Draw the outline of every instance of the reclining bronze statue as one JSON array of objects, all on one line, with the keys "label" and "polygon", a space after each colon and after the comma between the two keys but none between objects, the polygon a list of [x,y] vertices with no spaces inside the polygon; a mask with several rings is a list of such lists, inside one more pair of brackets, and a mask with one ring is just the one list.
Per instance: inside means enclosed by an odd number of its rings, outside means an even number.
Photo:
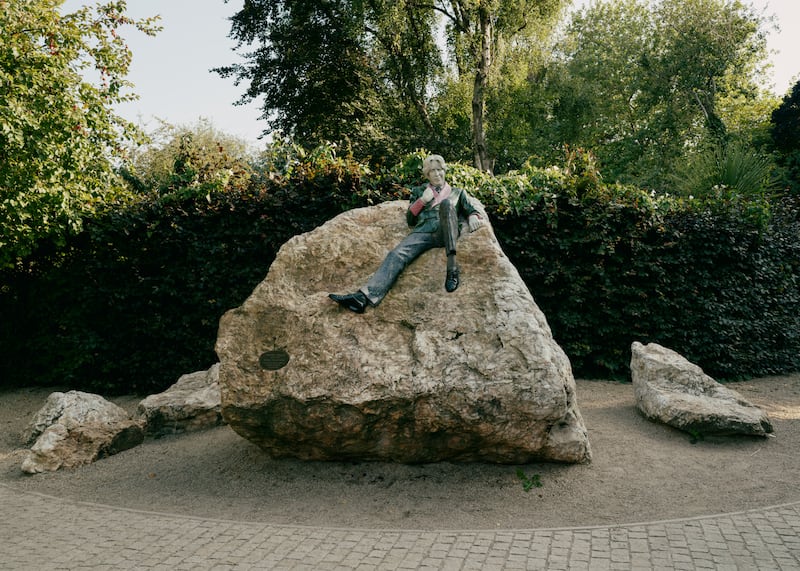
[{"label": "reclining bronze statue", "polygon": [[447,255],[445,291],[454,292],[459,286],[460,272],[456,259],[456,243],[460,233],[460,217],[467,218],[470,233],[483,226],[483,219],[465,190],[449,186],[445,179],[446,163],[440,155],[429,155],[423,162],[422,173],[429,180],[428,184],[412,188],[410,203],[406,215],[407,221],[412,230],[386,257],[379,268],[360,289],[353,293],[343,295],[329,294],[329,298],[355,313],[363,313],[368,306],[377,306],[387,294],[400,274],[409,264],[423,253],[433,248],[444,247]]}]

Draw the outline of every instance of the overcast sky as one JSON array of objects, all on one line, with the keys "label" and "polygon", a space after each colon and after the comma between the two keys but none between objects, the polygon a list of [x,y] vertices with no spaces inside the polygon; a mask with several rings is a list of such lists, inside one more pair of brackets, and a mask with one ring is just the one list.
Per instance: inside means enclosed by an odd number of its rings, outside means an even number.
[{"label": "overcast sky", "polygon": [[[137,19],[160,14],[163,30],[154,38],[131,29],[121,30],[133,53],[133,61],[128,79],[135,84],[134,92],[141,96],[139,100],[119,107],[120,114],[152,130],[158,126],[157,118],[176,125],[192,124],[202,117],[210,120],[218,130],[253,141],[270,126],[258,117],[261,113],[256,102],[241,107],[232,105],[240,98],[244,88],[234,86],[231,78],[224,79],[208,70],[242,60],[232,49],[235,43],[228,38],[230,27],[229,17],[238,12],[243,0],[230,0],[227,4],[221,0],[129,0],[127,14]],[[775,14],[781,31],[770,36],[769,48],[777,52],[772,58],[775,68],[773,74],[776,94],[784,95],[800,73],[800,0],[751,0],[757,10],[765,9],[767,14]],[[94,3],[88,0],[66,0],[63,11],[73,11],[81,6]],[[588,4],[593,0],[575,0],[575,6]]]}]

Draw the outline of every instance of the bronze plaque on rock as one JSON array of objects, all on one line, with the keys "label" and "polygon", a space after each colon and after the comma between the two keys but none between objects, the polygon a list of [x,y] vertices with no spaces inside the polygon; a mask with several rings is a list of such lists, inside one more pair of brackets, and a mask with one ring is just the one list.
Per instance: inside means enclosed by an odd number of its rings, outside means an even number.
[{"label": "bronze plaque on rock", "polygon": [[259,359],[259,363],[262,369],[275,371],[282,368],[288,363],[290,358],[287,352],[280,350],[271,350],[263,353]]}]

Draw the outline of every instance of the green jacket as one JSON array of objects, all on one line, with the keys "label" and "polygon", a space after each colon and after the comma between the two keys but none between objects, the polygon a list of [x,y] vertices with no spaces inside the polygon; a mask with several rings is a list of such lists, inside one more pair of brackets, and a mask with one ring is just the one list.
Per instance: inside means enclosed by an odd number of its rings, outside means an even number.
[{"label": "green jacket", "polygon": [[[412,232],[436,232],[439,228],[439,215],[438,211],[439,205],[433,206],[428,205],[420,212],[418,216],[414,216],[410,209],[410,206],[420,198],[428,185],[424,185],[412,188],[412,192],[409,207],[406,213],[408,225],[414,228]],[[455,208],[456,212],[460,217],[467,218],[472,214],[479,214],[478,210],[474,207],[467,192],[461,188],[451,187],[451,192],[448,198]]]}]

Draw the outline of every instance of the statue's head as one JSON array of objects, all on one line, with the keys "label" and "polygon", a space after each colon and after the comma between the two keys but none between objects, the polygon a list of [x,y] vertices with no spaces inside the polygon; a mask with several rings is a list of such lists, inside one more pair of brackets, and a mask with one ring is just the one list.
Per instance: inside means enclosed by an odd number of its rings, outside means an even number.
[{"label": "statue's head", "polygon": [[437,187],[443,185],[445,181],[446,164],[443,158],[439,155],[430,155],[424,159],[422,171],[424,176],[426,176],[431,184]]},{"label": "statue's head", "polygon": [[445,161],[441,155],[432,154],[425,158],[423,162],[422,171],[423,175],[427,177],[429,172],[433,168],[439,168],[446,172],[446,165]]}]

